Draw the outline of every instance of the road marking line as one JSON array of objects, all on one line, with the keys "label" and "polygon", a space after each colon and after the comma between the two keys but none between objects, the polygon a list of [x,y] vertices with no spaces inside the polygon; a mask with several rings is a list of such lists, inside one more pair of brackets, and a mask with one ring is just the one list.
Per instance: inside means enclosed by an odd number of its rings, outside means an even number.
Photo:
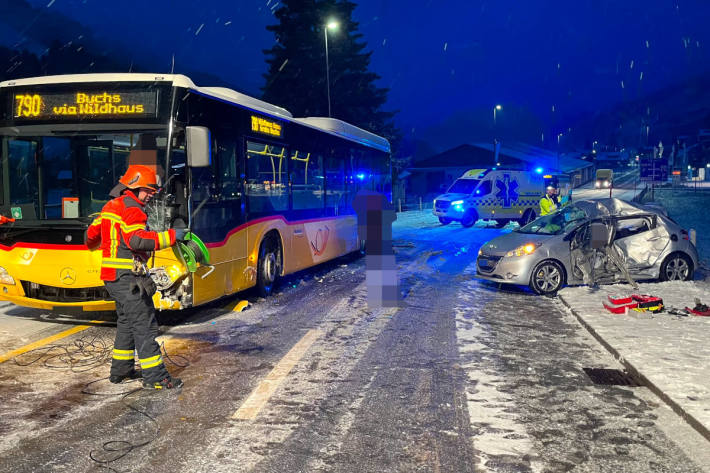
[{"label": "road marking line", "polygon": [[[1,363],[20,355],[53,342],[60,339],[87,329],[95,325],[80,325],[72,328],[21,347],[3,354],[0,354],[0,363]],[[101,321],[93,320],[89,323],[96,324],[104,323]]]},{"label": "road marking line", "polygon": [[322,335],[322,332],[318,330],[309,330],[297,344],[285,355],[260,384],[256,387],[238,410],[232,416],[233,419],[254,419],[266,404],[270,398],[292,369],[296,365],[316,339]]}]

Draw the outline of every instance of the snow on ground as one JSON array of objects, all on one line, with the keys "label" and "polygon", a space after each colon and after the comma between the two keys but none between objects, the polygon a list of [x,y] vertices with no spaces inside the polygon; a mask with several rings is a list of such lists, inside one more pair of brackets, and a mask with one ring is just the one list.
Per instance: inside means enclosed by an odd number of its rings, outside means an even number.
[{"label": "snow on ground", "polygon": [[694,307],[694,298],[699,298],[706,304],[710,304],[710,280],[685,282],[641,283],[637,292],[628,285],[616,285],[602,286],[596,290],[586,287],[565,288],[558,294],[563,300],[593,331],[613,348],[629,364],[665,394],[691,417],[698,421],[706,430],[710,431],[710,346],[707,339],[710,332],[710,317],[684,316],[671,315],[666,312],[655,314],[630,311],[628,315],[611,314],[602,305],[609,295],[650,294],[662,297],[666,308]]},{"label": "snow on ground", "polygon": [[[465,317],[476,304],[475,286],[479,281],[467,281],[459,292],[455,309],[456,333],[460,354],[469,360],[462,362],[462,367],[467,374],[469,382],[474,387],[466,390],[467,403],[470,419],[479,429],[475,441],[475,446],[478,458],[480,471],[485,473],[497,471],[495,461],[492,457],[503,455],[512,455],[530,458],[532,472],[542,471],[542,466],[535,456],[533,441],[515,412],[516,402],[511,393],[504,391],[505,381],[500,374],[496,372],[494,350],[483,342],[485,330],[481,323],[474,318]],[[475,263],[464,270],[465,274],[475,275]],[[471,359],[467,355],[477,352],[481,358]]]}]

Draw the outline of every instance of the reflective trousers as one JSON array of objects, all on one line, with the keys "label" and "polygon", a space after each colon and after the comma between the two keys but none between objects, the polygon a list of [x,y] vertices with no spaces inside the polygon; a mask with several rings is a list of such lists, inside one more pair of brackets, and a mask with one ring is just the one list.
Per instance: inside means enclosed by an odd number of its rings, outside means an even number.
[{"label": "reflective trousers", "polygon": [[149,383],[158,382],[169,376],[168,372],[164,364],[160,348],[156,340],[158,333],[158,327],[152,298],[138,285],[139,279],[148,276],[137,276],[129,273],[121,275],[116,281],[103,281],[109,294],[116,302],[117,322],[117,328],[110,374],[121,376],[128,375],[135,366],[134,351],[137,351],[144,381]]}]

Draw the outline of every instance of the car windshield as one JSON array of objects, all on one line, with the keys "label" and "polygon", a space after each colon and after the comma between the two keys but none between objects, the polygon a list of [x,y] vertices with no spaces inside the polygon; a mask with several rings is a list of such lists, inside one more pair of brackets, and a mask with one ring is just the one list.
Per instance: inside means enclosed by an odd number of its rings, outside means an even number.
[{"label": "car windshield", "polygon": [[565,233],[574,228],[580,223],[588,218],[587,214],[581,209],[575,206],[567,206],[553,213],[543,216],[524,226],[516,230],[518,233],[556,235]]},{"label": "car windshield", "polygon": [[452,193],[471,194],[478,184],[480,180],[474,179],[457,179],[451,186],[447,192]]}]

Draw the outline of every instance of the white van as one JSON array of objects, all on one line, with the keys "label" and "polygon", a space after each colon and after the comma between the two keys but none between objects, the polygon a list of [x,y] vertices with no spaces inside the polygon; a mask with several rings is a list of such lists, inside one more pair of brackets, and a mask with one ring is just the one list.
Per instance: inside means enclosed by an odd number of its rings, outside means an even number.
[{"label": "white van", "polygon": [[444,226],[453,221],[460,221],[464,227],[470,227],[479,219],[495,220],[497,228],[505,226],[508,222],[514,220],[523,225],[535,219],[539,210],[539,202],[544,193],[544,180],[542,175],[531,172],[519,170],[485,169],[473,169],[466,172],[452,184],[446,193],[439,196],[434,200],[433,212]]}]

